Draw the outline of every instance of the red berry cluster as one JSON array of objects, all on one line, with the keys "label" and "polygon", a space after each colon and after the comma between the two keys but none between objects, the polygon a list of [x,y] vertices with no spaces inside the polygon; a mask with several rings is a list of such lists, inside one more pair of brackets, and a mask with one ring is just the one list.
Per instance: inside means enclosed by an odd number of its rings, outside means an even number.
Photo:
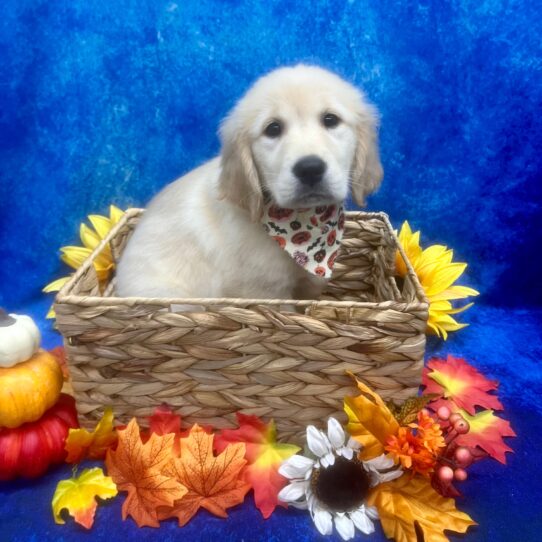
[{"label": "red berry cluster", "polygon": [[442,406],[437,411],[438,422],[443,432],[446,446],[441,452],[437,460],[437,465],[434,473],[432,477],[432,486],[444,496],[452,497],[456,497],[461,494],[453,485],[453,481],[460,482],[465,481],[468,476],[466,469],[474,462],[486,456],[484,452],[467,447],[458,445],[455,441],[458,436],[468,433],[470,429],[469,423],[458,413],[452,413],[448,407]]}]

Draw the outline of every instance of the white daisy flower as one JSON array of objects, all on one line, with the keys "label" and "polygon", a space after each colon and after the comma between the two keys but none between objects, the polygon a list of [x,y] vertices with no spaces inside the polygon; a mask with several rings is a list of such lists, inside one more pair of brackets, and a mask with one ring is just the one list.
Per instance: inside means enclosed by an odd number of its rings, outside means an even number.
[{"label": "white daisy flower", "polygon": [[371,534],[375,529],[373,521],[379,518],[376,508],[365,505],[365,500],[371,487],[401,477],[403,471],[394,465],[393,460],[383,455],[367,461],[361,461],[357,457],[361,444],[350,437],[345,445],[346,436],[342,427],[336,419],[329,417],[327,435],[313,426],[307,426],[307,445],[316,458],[312,459],[301,455],[293,455],[282,464],[279,470],[280,474],[289,479],[290,483],[279,492],[278,499],[300,509],[308,509],[315,525],[322,535],[331,535],[334,525],[343,540],[349,540],[354,537],[356,528],[364,534]]}]

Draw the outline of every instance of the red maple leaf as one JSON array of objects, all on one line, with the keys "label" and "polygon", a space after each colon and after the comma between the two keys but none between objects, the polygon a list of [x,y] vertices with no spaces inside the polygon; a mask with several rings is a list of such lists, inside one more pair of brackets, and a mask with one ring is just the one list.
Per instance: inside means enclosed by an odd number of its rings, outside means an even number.
[{"label": "red maple leaf", "polygon": [[494,410],[485,410],[471,416],[467,412],[459,410],[459,412],[469,424],[470,428],[468,433],[456,437],[455,442],[460,446],[473,447],[478,447],[482,449],[489,455],[505,465],[506,462],[505,452],[514,452],[504,441],[502,437],[514,437],[516,434],[508,421],[494,415]]},{"label": "red maple leaf", "polygon": [[[155,408],[152,414],[148,419],[149,423],[149,427],[148,431],[141,431],[141,437],[143,442],[147,441],[153,433],[160,436],[170,434],[174,434],[174,450],[177,455],[180,451],[180,439],[189,437],[190,429],[181,430],[181,416],[177,414],[165,403]],[[212,434],[213,430],[208,424],[200,427],[208,434]]]},{"label": "red maple leaf", "polygon": [[220,452],[227,448],[230,443],[244,443],[246,447],[245,458],[248,463],[244,471],[244,479],[250,484],[254,491],[255,504],[266,519],[270,516],[278,504],[278,493],[287,483],[286,479],[278,473],[278,469],[283,461],[301,449],[294,445],[276,443],[276,429],[273,420],[266,425],[259,417],[237,413],[237,417],[239,425],[239,429],[225,429],[215,437],[215,448]]},{"label": "red maple leaf", "polygon": [[176,435],[181,435],[181,417],[173,412],[171,408],[165,403],[155,408],[153,413],[149,418],[149,431],[161,436],[172,433]]},{"label": "red maple leaf", "polygon": [[53,355],[56,359],[62,371],[65,382],[69,379],[69,371],[66,358],[65,350],[63,346],[57,346],[48,352]]},{"label": "red maple leaf", "polygon": [[473,415],[477,405],[486,409],[502,410],[503,406],[496,395],[488,393],[497,389],[498,383],[490,380],[485,377],[463,359],[449,355],[447,360],[439,359],[430,360],[423,372],[422,384],[425,388],[424,395],[436,394],[440,397],[430,405],[435,411],[443,404],[442,399],[450,399],[460,408]]}]

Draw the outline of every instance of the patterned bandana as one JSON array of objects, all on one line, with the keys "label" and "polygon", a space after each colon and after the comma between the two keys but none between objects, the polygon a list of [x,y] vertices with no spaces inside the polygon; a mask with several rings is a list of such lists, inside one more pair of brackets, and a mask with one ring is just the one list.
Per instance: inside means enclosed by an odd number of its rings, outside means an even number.
[{"label": "patterned bandana", "polygon": [[333,205],[299,209],[285,209],[270,203],[265,206],[262,220],[264,228],[280,247],[289,253],[296,263],[311,273],[326,278],[330,277],[344,231],[345,216],[342,206]]}]

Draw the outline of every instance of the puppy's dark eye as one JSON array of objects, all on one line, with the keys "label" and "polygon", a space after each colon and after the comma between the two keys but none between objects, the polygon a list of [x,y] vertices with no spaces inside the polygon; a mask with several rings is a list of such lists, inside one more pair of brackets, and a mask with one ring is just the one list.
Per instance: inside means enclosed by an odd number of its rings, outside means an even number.
[{"label": "puppy's dark eye", "polygon": [[274,121],[269,124],[265,127],[264,133],[267,137],[272,138],[276,138],[280,136],[282,132],[283,128],[281,124],[281,123]]},{"label": "puppy's dark eye", "polygon": [[322,122],[325,127],[328,128],[333,128],[339,125],[341,121],[341,119],[336,115],[332,113],[326,113],[322,118]]}]

